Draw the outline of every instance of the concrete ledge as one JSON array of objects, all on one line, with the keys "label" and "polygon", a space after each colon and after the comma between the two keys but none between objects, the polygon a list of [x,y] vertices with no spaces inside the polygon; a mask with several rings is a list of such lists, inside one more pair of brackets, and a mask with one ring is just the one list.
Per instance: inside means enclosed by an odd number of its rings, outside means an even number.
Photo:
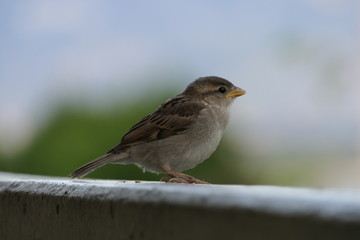
[{"label": "concrete ledge", "polygon": [[170,184],[154,182],[136,182],[88,180],[76,180],[4,173],[0,173],[0,239],[170,239],[293,239],[360,239],[360,192],[356,190],[319,190],[264,186],[197,185]]}]

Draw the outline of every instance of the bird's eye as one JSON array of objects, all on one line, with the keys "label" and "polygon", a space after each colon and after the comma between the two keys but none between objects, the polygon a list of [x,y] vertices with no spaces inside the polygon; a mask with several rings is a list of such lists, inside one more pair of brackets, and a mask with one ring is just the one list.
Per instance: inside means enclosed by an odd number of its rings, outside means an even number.
[{"label": "bird's eye", "polygon": [[227,91],[225,87],[221,87],[217,90],[221,93],[225,93]]}]

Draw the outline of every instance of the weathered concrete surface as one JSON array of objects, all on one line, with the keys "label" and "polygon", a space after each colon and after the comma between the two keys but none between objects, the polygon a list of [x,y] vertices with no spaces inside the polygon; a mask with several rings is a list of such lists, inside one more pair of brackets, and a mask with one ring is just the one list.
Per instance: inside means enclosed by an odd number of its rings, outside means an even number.
[{"label": "weathered concrete surface", "polygon": [[360,192],[356,190],[318,190],[265,186],[190,185],[149,182],[140,183],[117,181],[74,180],[4,173],[0,173],[0,239],[145,239],[247,239],[251,240],[262,239],[348,239],[360,239]]}]

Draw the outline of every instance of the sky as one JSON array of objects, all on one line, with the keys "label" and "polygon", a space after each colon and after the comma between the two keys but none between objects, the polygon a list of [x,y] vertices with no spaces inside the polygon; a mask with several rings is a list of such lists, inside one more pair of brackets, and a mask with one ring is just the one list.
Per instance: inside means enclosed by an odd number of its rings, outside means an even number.
[{"label": "sky", "polygon": [[[65,1],[33,0],[25,1],[17,0],[0,2],[0,152],[10,155],[30,142],[42,124],[49,119],[54,101],[81,96],[96,100],[109,98],[109,91],[130,102],[133,89],[149,94],[170,86],[182,91],[188,83],[201,76],[217,75],[226,78],[248,92],[234,104],[231,125],[235,129],[231,134],[242,137],[246,136],[247,147],[256,149],[257,144],[264,146],[257,151],[263,156],[285,148],[295,148],[300,144],[312,151],[319,149],[335,149],[346,152],[357,152],[359,131],[359,4],[357,0],[237,1],[99,1],[92,0]],[[168,79],[164,82],[153,81],[158,77]]]}]

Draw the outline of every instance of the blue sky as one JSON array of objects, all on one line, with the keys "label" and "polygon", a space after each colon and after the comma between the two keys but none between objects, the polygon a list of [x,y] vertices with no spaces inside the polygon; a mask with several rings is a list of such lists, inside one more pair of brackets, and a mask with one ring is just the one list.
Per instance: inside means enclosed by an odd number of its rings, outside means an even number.
[{"label": "blue sky", "polygon": [[225,77],[249,92],[234,105],[232,127],[241,122],[244,128],[236,127],[232,134],[240,136],[246,135],[249,149],[261,143],[263,154],[303,142],[311,146],[315,142],[323,142],[326,148],[336,145],[346,145],[350,148],[355,148],[358,131],[359,88],[358,84],[359,40],[359,4],[356,0],[248,1],[136,1],[53,1],[39,0],[35,1],[1,1],[0,6],[0,111],[0,151],[7,152],[27,144],[51,112],[51,102],[57,99],[76,97],[80,92],[85,97],[97,99],[107,99],[110,91],[129,101],[129,90],[136,86],[137,91],[155,92],[153,76],[167,76],[168,81],[155,86],[174,86],[180,91],[191,81],[199,76],[214,75]]}]

